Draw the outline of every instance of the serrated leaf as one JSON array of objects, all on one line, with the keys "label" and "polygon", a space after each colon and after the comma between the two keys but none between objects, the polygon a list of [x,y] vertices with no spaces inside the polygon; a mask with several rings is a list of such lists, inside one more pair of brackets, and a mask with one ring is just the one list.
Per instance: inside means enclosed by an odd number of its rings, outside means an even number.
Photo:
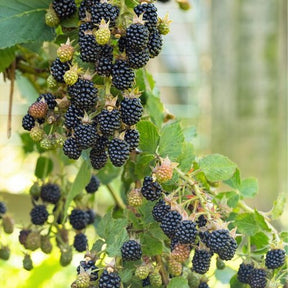
[{"label": "serrated leaf", "polygon": [[151,93],[149,92],[148,91],[146,107],[148,111],[148,113],[150,117],[152,122],[159,128],[161,127],[163,122],[164,116],[164,107],[159,97],[157,97]]},{"label": "serrated leaf", "polygon": [[195,126],[191,126],[193,127],[187,127],[183,129],[183,132],[185,139],[186,142],[191,143],[193,140],[197,135],[197,131]]},{"label": "serrated leaf", "polygon": [[277,198],[273,203],[272,214],[272,219],[275,220],[279,218],[283,213],[285,208],[285,206],[287,199],[287,195],[283,193],[280,193]]},{"label": "serrated leaf", "polygon": [[102,184],[105,185],[109,184],[114,179],[119,175],[121,170],[118,168],[114,166],[113,166],[111,162],[108,162],[105,166],[105,167],[100,170],[97,175],[97,176]]},{"label": "serrated leaf", "polygon": [[17,44],[21,44],[36,41],[50,41],[54,39],[55,35],[54,30],[46,25],[44,20],[46,11],[49,6],[50,2],[49,0],[10,0],[8,5],[7,0],[0,0],[0,32],[1,30],[0,47],[1,49],[13,46]]},{"label": "serrated leaf", "polygon": [[64,210],[64,218],[66,217],[68,208],[75,197],[80,194],[89,182],[91,177],[91,174],[90,167],[86,161],[83,161],[83,162],[78,172],[70,189],[70,190],[67,195]]},{"label": "serrated leaf", "polygon": [[280,238],[286,243],[288,243],[288,232],[284,231],[286,232],[281,232],[280,234]]},{"label": "serrated leaf", "polygon": [[98,239],[93,245],[91,251],[92,252],[99,253],[97,252],[101,251],[102,246],[106,243],[101,239]]},{"label": "serrated leaf", "polygon": [[238,189],[239,188],[241,183],[240,172],[238,168],[235,171],[235,172],[231,178],[223,182],[226,184],[235,189]]},{"label": "serrated leaf", "polygon": [[143,254],[149,256],[153,256],[161,254],[163,249],[163,245],[162,241],[158,239],[153,237],[150,233],[143,233],[142,235],[141,233],[140,240]]},{"label": "serrated leaf", "polygon": [[252,177],[248,178],[246,178],[242,180],[239,188],[239,191],[242,196],[248,198],[252,198],[257,194],[258,190],[258,182],[256,178]]},{"label": "serrated leaf", "polygon": [[139,149],[144,152],[151,153],[149,154],[154,154],[157,148],[159,140],[159,135],[157,127],[152,123],[149,121],[141,121],[137,123],[137,128],[139,132],[140,136]]},{"label": "serrated leaf", "polygon": [[259,232],[250,237],[251,245],[255,246],[257,249],[257,250],[261,249],[261,250],[269,245],[270,240],[268,236],[263,232]]},{"label": "serrated leaf", "polygon": [[34,143],[29,134],[29,133],[24,132],[26,133],[21,133],[20,136],[22,143],[22,147],[25,153],[30,153],[34,151]]},{"label": "serrated leaf", "polygon": [[130,284],[130,282],[133,276],[135,268],[131,268],[129,269],[125,267],[126,268],[119,271],[119,275],[121,279],[122,284],[123,283],[127,283]]},{"label": "serrated leaf", "polygon": [[227,205],[232,208],[234,208],[236,207],[238,202],[240,198],[240,197],[237,192],[233,191],[229,191],[225,192],[222,192],[217,195],[217,198],[221,199],[226,198],[227,200]]},{"label": "serrated leaf", "polygon": [[9,48],[4,49],[0,49],[0,60],[1,58],[0,65],[0,72],[6,71],[4,70],[9,67],[9,66],[13,61],[15,58],[15,51],[18,49],[14,46]]},{"label": "serrated leaf", "polygon": [[141,153],[137,158],[135,169],[135,175],[140,179],[145,178],[143,177],[151,173],[151,169],[150,166],[153,166],[152,163],[155,158],[153,154]]},{"label": "serrated leaf", "polygon": [[253,213],[244,213],[236,216],[235,220],[235,224],[237,227],[240,233],[245,234],[249,236],[251,236],[258,232],[259,231],[259,227],[256,221]]},{"label": "serrated leaf", "polygon": [[188,280],[182,277],[175,277],[171,279],[167,287],[168,288],[189,288],[188,281]]},{"label": "serrated leaf", "polygon": [[230,283],[230,288],[245,288],[246,286],[247,285],[242,283],[238,280],[237,275],[235,275],[231,278]]},{"label": "serrated leaf", "polygon": [[184,172],[188,172],[191,168],[195,159],[194,147],[192,143],[189,143],[185,142],[182,144],[181,155],[180,154],[176,161],[178,164],[179,162],[179,168]]},{"label": "serrated leaf", "polygon": [[262,215],[256,210],[255,209],[254,217],[256,221],[258,226],[264,231],[266,231],[270,232],[271,230],[266,222],[266,221],[263,215]]},{"label": "serrated leaf", "polygon": [[168,156],[171,161],[176,161],[182,151],[182,145],[184,141],[184,137],[181,125],[178,121],[173,121],[175,122],[170,122],[163,126],[163,127],[160,132],[159,151],[160,156],[164,158]]},{"label": "serrated leaf", "polygon": [[146,201],[144,201],[144,205],[143,203],[139,208],[139,212],[141,213],[141,218],[144,220],[142,221],[146,224],[155,222],[154,221],[154,219],[152,215],[152,210],[156,202]]},{"label": "serrated leaf", "polygon": [[204,173],[209,181],[214,182],[222,181],[227,180],[232,177],[235,172],[237,165],[228,158],[220,154],[211,154],[200,159],[199,164],[200,168]]},{"label": "serrated leaf", "polygon": [[46,157],[40,156],[37,160],[35,171],[34,173],[36,177],[40,179],[44,179],[46,177],[52,172],[53,168],[53,163],[51,159]]}]

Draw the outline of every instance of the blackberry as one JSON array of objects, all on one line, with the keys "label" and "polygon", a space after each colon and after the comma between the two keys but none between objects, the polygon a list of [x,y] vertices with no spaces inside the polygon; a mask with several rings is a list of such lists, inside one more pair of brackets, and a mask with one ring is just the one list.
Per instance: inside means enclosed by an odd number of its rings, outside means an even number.
[{"label": "blackberry", "polygon": [[158,20],[157,9],[155,5],[150,3],[144,3],[137,5],[134,9],[134,11],[139,17],[142,13],[143,15],[143,19],[145,22],[145,26],[146,26],[150,29],[148,30],[155,28]]},{"label": "blackberry", "polygon": [[84,211],[76,208],[74,209],[73,209],[69,217],[69,221],[72,226],[75,230],[80,230],[84,229],[87,225],[89,220],[88,217],[87,213]]},{"label": "blackberry", "polygon": [[205,250],[201,250],[196,248],[195,251],[192,261],[193,267],[192,265],[192,270],[200,274],[204,274],[208,271],[210,267],[211,255],[210,251]]},{"label": "blackberry", "polygon": [[74,135],[78,144],[81,149],[86,149],[93,146],[97,139],[97,131],[95,127],[91,124],[79,124],[74,130]]},{"label": "blackberry", "polygon": [[218,253],[218,251],[219,251],[226,248],[226,244],[230,241],[230,238],[229,231],[225,229],[221,229],[219,230],[215,230],[211,233],[210,234],[207,245],[211,250],[213,252]]},{"label": "blackberry", "polygon": [[22,126],[24,130],[31,131],[31,130],[35,125],[35,120],[32,116],[27,113],[26,116],[25,114],[22,120]]},{"label": "blackberry", "polygon": [[269,251],[266,254],[265,265],[268,269],[275,269],[280,267],[284,265],[285,261],[285,250],[279,249],[273,249]]},{"label": "blackberry", "polygon": [[117,273],[115,272],[110,272],[110,273],[106,270],[104,270],[100,277],[99,282],[99,288],[120,288],[121,283],[121,279]]},{"label": "blackberry", "polygon": [[166,204],[164,200],[160,199],[155,205],[153,208],[152,213],[154,220],[158,222],[162,222],[163,219],[167,213],[171,210],[169,205]]},{"label": "blackberry", "polygon": [[126,47],[126,38],[125,36],[121,36],[120,39],[119,38],[117,45],[118,43],[118,48],[120,53],[123,53],[125,51]]},{"label": "blackberry", "polygon": [[45,205],[37,205],[31,210],[30,214],[31,218],[31,222],[36,225],[42,225],[47,221],[49,213],[48,215],[48,213]]},{"label": "blackberry", "polygon": [[249,278],[251,273],[254,268],[254,265],[250,264],[247,264],[241,263],[238,270],[237,275],[238,280],[242,283],[248,284],[249,282]]},{"label": "blackberry", "polygon": [[129,240],[125,242],[124,242],[121,248],[121,252],[123,260],[126,261],[133,261],[140,260],[142,255],[141,245],[136,241],[134,240]]},{"label": "blackberry", "polygon": [[97,118],[99,124],[99,128],[103,135],[105,135],[109,136],[113,135],[114,131],[120,128],[121,123],[120,122],[120,114],[118,110],[116,109],[114,109],[110,111],[106,109],[103,109]]},{"label": "blackberry", "polygon": [[129,129],[125,131],[124,139],[129,145],[129,150],[131,151],[137,148],[139,143],[139,134],[138,130],[133,129]]},{"label": "blackberry", "polygon": [[76,4],[74,0],[54,0],[52,3],[53,8],[60,19],[63,19],[71,17],[76,11],[77,9]]},{"label": "blackberry", "polygon": [[100,185],[100,181],[97,176],[93,175],[92,175],[89,182],[86,186],[85,189],[87,193],[95,193],[98,189]]},{"label": "blackberry", "polygon": [[107,147],[109,143],[109,139],[105,136],[100,136],[98,135],[96,142],[93,147],[94,153],[99,154],[103,153]]},{"label": "blackberry", "polygon": [[86,261],[82,260],[81,262],[80,260],[80,264],[77,268],[77,274],[79,275],[81,271],[80,267],[82,267],[82,268],[85,272],[89,270],[90,271],[91,271],[90,277],[90,281],[96,281],[98,278],[98,268],[99,267],[95,266],[95,261],[91,260]]},{"label": "blackberry", "polygon": [[100,56],[96,62],[95,69],[96,73],[101,76],[104,76],[109,77],[111,75],[112,71],[113,63],[112,64],[113,58]]},{"label": "blackberry", "polygon": [[56,204],[59,200],[61,196],[61,194],[60,187],[56,184],[48,183],[41,186],[40,195],[41,199],[45,202]]},{"label": "blackberry", "polygon": [[71,64],[70,62],[66,62],[62,63],[59,58],[56,58],[53,62],[50,69],[52,75],[57,82],[63,83],[65,82],[63,77],[64,77],[65,72],[69,70],[70,69],[69,64]]},{"label": "blackberry", "polygon": [[142,194],[147,200],[154,201],[160,198],[162,194],[162,188],[160,184],[156,181],[154,182],[152,177],[148,176],[147,175],[144,179],[142,189],[141,187],[141,192]]},{"label": "blackberry", "polygon": [[112,71],[112,83],[117,89],[122,90],[128,89],[132,87],[134,81],[135,75],[132,69],[129,67],[127,62],[123,60],[116,60],[116,61],[113,66]]},{"label": "blackberry", "polygon": [[106,23],[110,20],[109,25],[110,27],[114,27],[115,26],[115,22],[119,15],[120,10],[119,9],[118,7],[104,2],[105,3],[97,3],[91,7],[91,20],[93,24],[100,24],[101,20],[104,19]]},{"label": "blackberry", "polygon": [[[6,213],[7,209],[5,203],[0,201],[0,214],[2,214],[2,215]],[[0,217],[1,219],[1,215]]]},{"label": "blackberry", "polygon": [[134,50],[140,51],[147,47],[149,38],[149,31],[147,27],[140,23],[132,23],[126,30],[126,44],[129,49]]},{"label": "blackberry", "polygon": [[88,224],[93,224],[95,220],[95,213],[92,209],[88,209],[87,211],[86,209],[86,212],[88,216],[88,223],[86,224],[90,225]]},{"label": "blackberry", "polygon": [[230,260],[234,257],[237,247],[237,243],[234,238],[230,237],[229,241],[226,243],[225,248],[218,250],[217,254],[218,254],[220,259],[223,260]]},{"label": "blackberry", "polygon": [[200,282],[199,286],[197,287],[200,288],[209,288],[209,284],[208,286],[207,282]]},{"label": "blackberry", "polygon": [[82,233],[80,233],[75,235],[73,245],[75,249],[79,252],[82,252],[86,250],[88,245],[88,241],[86,235]]},{"label": "blackberry", "polygon": [[107,162],[108,158],[106,151],[104,151],[100,153],[99,154],[97,150],[92,149],[90,152],[90,155],[89,155],[92,167],[97,170],[99,170],[104,167]]},{"label": "blackberry", "polygon": [[81,151],[82,151],[79,147],[77,143],[75,138],[74,137],[70,137],[65,140],[63,147],[63,151],[66,156],[71,159],[78,160],[81,155]]},{"label": "blackberry", "polygon": [[180,244],[177,238],[175,237],[174,236],[171,240],[170,247],[171,253],[177,246],[178,245]]},{"label": "blackberry", "polygon": [[39,102],[44,100],[47,104],[49,109],[53,110],[56,107],[57,103],[55,100],[55,96],[50,93],[45,93],[47,94],[39,94],[41,95],[37,98],[36,102]]},{"label": "blackberry", "polygon": [[144,67],[148,62],[150,58],[150,56],[148,48],[145,49],[140,51],[127,50],[126,54],[127,56],[127,62],[129,67],[134,69],[138,69]]},{"label": "blackberry", "polygon": [[78,81],[73,85],[69,87],[68,88],[68,94],[72,97],[71,102],[75,107],[81,110],[86,110],[86,111],[91,109],[95,106],[97,99],[97,94],[98,90],[94,87],[94,83],[92,81],[84,79],[78,79]]},{"label": "blackberry", "polygon": [[149,38],[148,47],[150,58],[154,58],[154,57],[158,56],[162,48],[163,40],[161,35],[158,31],[157,29],[152,29],[154,30],[150,31]]},{"label": "blackberry", "polygon": [[65,116],[64,125],[65,125],[67,129],[73,129],[78,125],[82,122],[81,121],[80,118],[84,117],[84,112],[80,109],[76,108],[74,105],[70,105],[65,114]]},{"label": "blackberry", "polygon": [[122,121],[126,124],[130,126],[131,126],[137,123],[141,118],[143,110],[143,107],[139,98],[133,98],[123,97],[125,98],[121,101],[120,112]]},{"label": "blackberry", "polygon": [[142,280],[142,287],[145,287],[151,285],[150,279],[149,276],[148,277]]},{"label": "blackberry", "polygon": [[202,242],[208,247],[208,244],[210,236],[210,232],[208,231],[203,231],[205,232],[199,231],[199,236]]},{"label": "blackberry", "polygon": [[248,284],[249,284],[251,288],[265,288],[267,283],[267,273],[264,269],[260,269],[254,268],[256,269],[252,269],[252,270],[250,273]]},{"label": "blackberry", "polygon": [[116,138],[109,143],[108,150],[108,154],[111,161],[114,166],[119,167],[123,165],[125,165],[124,164],[128,158],[130,153],[129,150],[129,144],[127,143],[123,140]]},{"label": "blackberry", "polygon": [[80,5],[79,10],[79,19],[82,20],[86,18],[86,12],[92,13],[91,12],[91,7],[97,2],[99,2],[99,0],[83,0]]},{"label": "blackberry", "polygon": [[196,225],[193,221],[189,220],[182,220],[177,227],[176,231],[175,236],[179,241],[182,244],[193,244],[195,241],[197,233]]},{"label": "blackberry", "polygon": [[161,226],[160,226],[163,231],[169,238],[173,238],[174,235],[176,231],[178,224],[181,222],[182,218],[182,217],[178,211],[172,210],[165,215],[161,223]]},{"label": "blackberry", "polygon": [[206,226],[207,222],[207,219],[206,218],[202,213],[198,218],[196,222],[199,229],[200,228]]}]

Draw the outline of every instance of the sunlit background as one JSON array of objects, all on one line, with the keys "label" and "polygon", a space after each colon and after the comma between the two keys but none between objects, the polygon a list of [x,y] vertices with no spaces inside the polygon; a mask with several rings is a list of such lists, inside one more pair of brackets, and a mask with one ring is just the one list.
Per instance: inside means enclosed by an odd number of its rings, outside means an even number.
[{"label": "sunlit background", "polygon": [[[156,59],[149,62],[149,69],[154,76],[161,93],[161,98],[170,112],[183,120],[184,125],[195,127],[196,137],[192,139],[198,155],[214,152],[226,155],[239,165],[243,177],[254,176],[259,179],[259,193],[254,200],[249,202],[251,206],[261,210],[268,211],[279,193],[287,191],[287,38],[287,1],[283,0],[213,0],[194,0],[190,11],[180,11],[176,3],[172,0],[165,4],[157,4],[160,16],[164,16],[168,10],[172,20],[171,33],[165,37],[162,54]],[[21,120],[31,100],[36,98],[34,88],[18,74],[13,106],[12,137],[7,139],[7,122],[9,87],[10,83],[0,80],[0,199],[5,201],[16,222],[17,232],[10,236],[0,235],[2,243],[10,243],[12,252],[10,260],[6,262],[0,261],[0,287],[32,287],[59,288],[69,287],[75,276],[75,269],[83,255],[75,255],[72,265],[64,268],[58,264],[59,251],[55,249],[50,257],[40,252],[32,253],[36,268],[30,273],[22,269],[23,252],[17,243],[19,230],[29,219],[30,204],[28,190],[34,179],[34,166],[37,155],[30,154],[25,158],[21,145],[21,141],[18,133],[23,131],[21,127]],[[95,210],[111,205],[112,201],[103,188],[96,199]],[[278,228],[287,229],[288,208],[279,222],[275,223]],[[221,288],[230,287],[222,283]]]}]

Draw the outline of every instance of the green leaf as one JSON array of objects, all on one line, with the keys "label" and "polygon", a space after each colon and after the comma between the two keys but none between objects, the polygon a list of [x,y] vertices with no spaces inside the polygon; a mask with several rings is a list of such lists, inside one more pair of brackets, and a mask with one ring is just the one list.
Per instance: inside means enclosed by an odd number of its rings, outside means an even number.
[{"label": "green leaf", "polygon": [[21,73],[17,73],[16,76],[16,83],[18,87],[19,91],[21,91],[21,96],[23,96],[26,100],[29,103],[33,103],[35,100],[39,95],[38,91],[37,91],[28,78],[24,77]]},{"label": "green leaf", "polygon": [[226,184],[235,189],[238,189],[239,188],[241,183],[240,172],[238,168],[237,168],[235,172],[231,178],[223,182]]},{"label": "green leaf", "polygon": [[135,8],[133,7],[137,6],[138,2],[137,2],[134,0],[125,0],[125,5],[129,8]]},{"label": "green leaf", "polygon": [[46,157],[40,156],[37,160],[35,171],[34,173],[37,178],[42,179],[46,177],[50,174],[53,169],[53,163],[51,159]]},{"label": "green leaf", "polygon": [[155,158],[153,154],[141,153],[137,158],[137,160],[135,168],[135,175],[140,179],[147,175],[151,173],[151,169],[150,166],[153,166],[152,163]]},{"label": "green leaf", "polygon": [[166,124],[162,129],[160,133],[159,149],[159,153],[164,159],[167,155],[171,161],[176,161],[182,151],[182,145],[184,141],[184,136],[179,122],[178,121],[174,121]]},{"label": "green leaf", "polygon": [[0,32],[1,30],[0,47],[1,49],[13,46],[16,44],[20,44],[27,43],[35,41],[49,41],[53,40],[55,36],[54,29],[48,27],[45,23],[45,17],[46,9],[48,8],[51,1],[49,0],[10,0],[8,5],[6,0],[0,0]]},{"label": "green leaf", "polygon": [[164,116],[164,107],[159,97],[157,97],[151,93],[149,92],[148,91],[147,99],[146,108],[147,106],[148,113],[150,117],[152,122],[159,128],[161,127],[163,122]]},{"label": "green leaf", "polygon": [[201,158],[199,164],[200,168],[204,173],[209,181],[214,182],[227,180],[232,177],[235,172],[237,165],[228,158],[220,154],[212,154]]},{"label": "green leaf", "polygon": [[119,275],[121,279],[122,284],[123,283],[127,283],[130,284],[130,282],[133,276],[135,268],[129,268],[131,269],[124,267],[125,268],[120,271],[119,270]]},{"label": "green leaf", "polygon": [[259,231],[259,227],[256,221],[253,213],[244,213],[236,216],[235,223],[240,233],[248,235],[248,236],[252,236],[253,235]]},{"label": "green leaf", "polygon": [[192,143],[190,143],[184,142],[182,145],[182,149],[181,156],[180,154],[176,161],[178,164],[179,162],[179,168],[184,172],[188,172],[191,168],[195,159],[194,147]]},{"label": "green leaf", "polygon": [[259,232],[250,237],[251,245],[255,246],[259,251],[260,248],[262,253],[262,249],[268,246],[270,241],[269,237],[263,232]]},{"label": "green leaf", "polygon": [[156,126],[149,121],[141,121],[137,123],[137,128],[139,132],[140,136],[139,149],[145,152],[152,154],[154,154],[157,148],[159,140],[159,136],[158,131]]},{"label": "green leaf", "polygon": [[239,281],[237,277],[237,275],[235,275],[231,278],[230,283],[230,288],[245,288],[246,286],[247,285],[240,282]]},{"label": "green leaf", "polygon": [[187,279],[183,279],[185,278],[178,276],[180,277],[175,277],[171,279],[167,287],[168,288],[189,288],[188,281]]},{"label": "green leaf", "polygon": [[142,233],[140,237],[140,240],[143,254],[149,256],[153,256],[161,254],[163,249],[163,244],[160,239],[155,238],[149,233]]},{"label": "green leaf", "polygon": [[268,225],[263,215],[262,215],[256,210],[255,209],[254,217],[256,221],[258,226],[264,231],[266,231],[270,232],[271,230]]},{"label": "green leaf", "polygon": [[272,214],[272,218],[273,220],[277,219],[283,214],[285,207],[285,206],[287,199],[287,195],[284,193],[280,193],[277,198],[273,203]]},{"label": "green leaf", "polygon": [[14,46],[9,48],[4,49],[0,49],[0,60],[1,58],[0,65],[0,72],[2,72],[7,68],[8,68],[11,63],[12,63],[15,58],[15,51],[18,49]]},{"label": "green leaf", "polygon": [[232,208],[234,208],[236,207],[238,202],[240,198],[240,197],[237,192],[233,191],[230,191],[226,192],[222,192],[217,195],[217,198],[221,199],[226,198],[227,200],[227,205]]},{"label": "green leaf", "polygon": [[197,131],[195,126],[191,126],[193,127],[187,127],[183,129],[183,132],[185,139],[186,142],[191,143],[193,140],[197,135]]},{"label": "green leaf", "polygon": [[281,232],[280,234],[280,238],[286,243],[288,243],[288,232],[284,231],[286,232]]},{"label": "green leaf", "polygon": [[64,210],[64,218],[66,218],[68,208],[75,197],[82,192],[85,187],[89,182],[91,177],[91,174],[90,167],[87,161],[83,161],[83,162],[75,178],[70,190],[67,195]]},{"label": "green leaf", "polygon": [[114,166],[113,166],[111,162],[108,162],[105,166],[105,167],[100,170],[97,175],[97,176],[102,184],[105,185],[109,184],[109,183],[119,175],[120,169]]},{"label": "green leaf", "polygon": [[252,177],[248,178],[244,178],[246,179],[242,180],[239,188],[240,194],[244,197],[248,198],[252,198],[257,194],[258,190],[258,182],[256,178]]},{"label": "green leaf", "polygon": [[150,201],[144,201],[147,202],[143,204],[139,207],[139,211],[141,214],[141,218],[142,218],[144,223],[146,223],[146,224],[155,222],[152,214],[152,210],[155,204],[156,203],[154,203]]},{"label": "green leaf", "polygon": [[98,239],[93,245],[91,251],[91,252],[95,252],[96,253],[100,251],[101,251],[102,247],[105,243],[102,239]]},{"label": "green leaf", "polygon": [[34,143],[29,134],[29,133],[24,132],[26,133],[21,133],[20,136],[22,143],[22,147],[24,151],[24,153],[30,153],[34,151]]}]

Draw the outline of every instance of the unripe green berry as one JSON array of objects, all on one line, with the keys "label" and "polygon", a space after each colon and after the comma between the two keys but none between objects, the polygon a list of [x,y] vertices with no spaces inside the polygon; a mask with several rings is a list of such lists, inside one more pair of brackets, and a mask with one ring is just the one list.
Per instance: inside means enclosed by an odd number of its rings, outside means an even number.
[{"label": "unripe green berry", "polygon": [[33,263],[30,255],[26,254],[25,255],[23,261],[23,268],[28,271],[31,271],[33,268]]},{"label": "unripe green berry", "polygon": [[64,77],[63,77],[66,84],[70,86],[74,85],[77,82],[78,78],[78,74],[77,69],[75,69],[72,67],[71,69],[65,72]]},{"label": "unripe green berry", "polygon": [[196,273],[192,273],[194,272],[188,274],[188,283],[190,288],[198,288],[200,284],[200,280],[198,276],[197,277]]},{"label": "unripe green berry", "polygon": [[36,181],[30,188],[29,193],[33,199],[37,200],[40,196],[40,189],[41,189],[38,183]]},{"label": "unripe green berry", "polygon": [[152,272],[149,276],[151,284],[154,287],[161,287],[162,285],[162,279],[160,274],[159,271],[156,270]]},{"label": "unripe green berry", "polygon": [[134,189],[130,191],[127,196],[128,200],[128,202],[129,206],[136,207],[141,206],[143,201],[143,197],[139,190],[135,189]]},{"label": "unripe green berry", "polygon": [[51,253],[52,249],[53,248],[51,243],[50,238],[47,234],[46,236],[41,235],[41,240],[40,238],[41,242],[40,245],[41,249],[44,253],[49,254]]},{"label": "unripe green berry", "polygon": [[171,275],[176,276],[180,276],[182,272],[182,264],[176,261],[175,259],[171,258],[170,257],[168,264],[168,270]]},{"label": "unripe green berry", "polygon": [[216,264],[217,268],[217,269],[221,270],[225,269],[226,266],[224,261],[222,260],[218,257],[217,258]]},{"label": "unripe green berry", "polygon": [[61,62],[65,62],[69,61],[73,58],[74,50],[73,46],[71,45],[69,39],[66,44],[61,44],[61,45],[57,50],[57,55]]},{"label": "unripe green berry", "polygon": [[66,266],[70,264],[72,260],[73,256],[72,249],[72,247],[68,245],[65,245],[65,247],[61,247],[61,251],[60,262],[61,266],[65,267]]},{"label": "unripe green berry", "polygon": [[53,89],[57,88],[58,84],[55,78],[51,75],[49,75],[47,79],[47,84],[48,88]]},{"label": "unripe green berry", "polygon": [[45,21],[46,25],[48,25],[50,27],[55,27],[59,25],[60,21],[60,20],[54,9],[51,6],[46,13],[45,16]]},{"label": "unripe green berry", "polygon": [[29,233],[25,242],[25,248],[29,250],[34,251],[39,248],[40,248],[41,242],[41,237],[39,232],[37,231],[33,231]]},{"label": "unripe green berry", "polygon": [[8,260],[10,257],[10,248],[7,246],[2,246],[0,249],[0,259],[4,260]]},{"label": "unripe green berry", "polygon": [[76,281],[75,282],[77,288],[88,288],[90,284],[90,275],[88,273],[84,272],[82,273],[80,273],[77,277]]},{"label": "unripe green berry", "polygon": [[96,42],[101,45],[104,45],[108,43],[110,39],[111,34],[110,31],[109,27],[109,23],[106,23],[104,19],[102,19],[98,29],[95,33]]},{"label": "unripe green berry", "polygon": [[142,280],[148,277],[150,270],[149,266],[145,265],[142,265],[138,267],[137,268],[135,272],[135,276]]},{"label": "unripe green berry", "polygon": [[12,234],[14,230],[14,223],[13,219],[9,216],[3,216],[2,221],[2,223],[3,229],[6,234]]},{"label": "unripe green berry", "polygon": [[36,142],[40,142],[43,138],[45,133],[41,127],[39,126],[34,126],[30,131],[30,136],[32,140]]}]

